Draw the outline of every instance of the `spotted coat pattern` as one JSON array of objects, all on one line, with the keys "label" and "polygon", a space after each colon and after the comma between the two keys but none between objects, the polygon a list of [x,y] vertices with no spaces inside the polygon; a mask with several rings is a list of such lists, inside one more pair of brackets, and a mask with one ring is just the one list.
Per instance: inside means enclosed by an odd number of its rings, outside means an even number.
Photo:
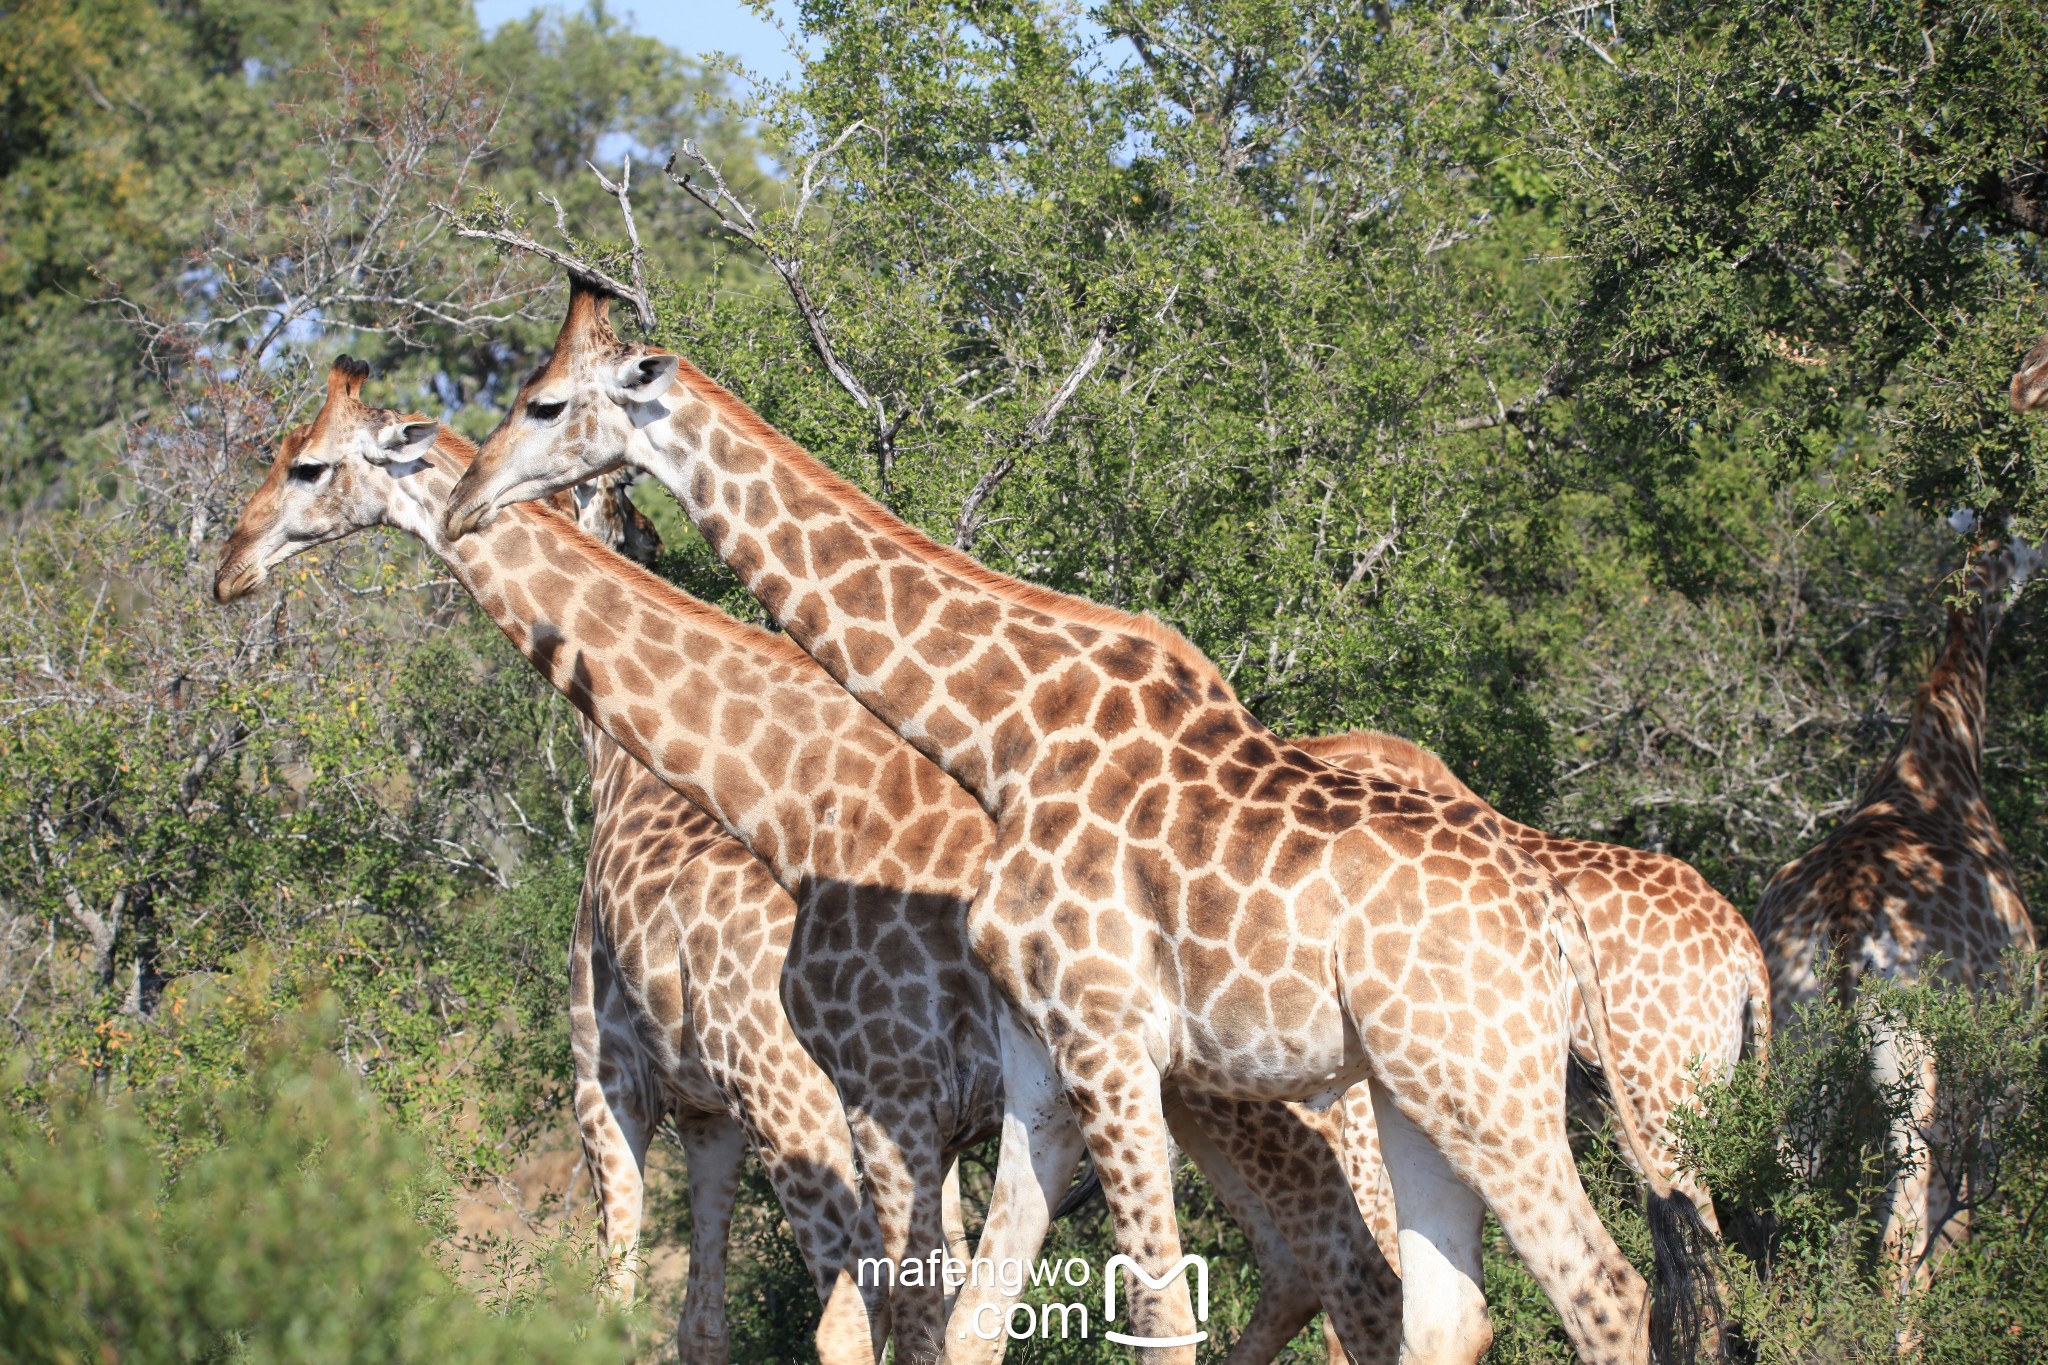
[{"label": "spotted coat pattern", "polygon": [[[1503,830],[1562,885],[1583,914],[1606,988],[1621,1092],[1634,1107],[1658,1175],[1693,1199],[1709,1226],[1716,1226],[1710,1195],[1678,1162],[1672,1114],[1695,1103],[1700,1080],[1721,1080],[1748,1049],[1767,1055],[1770,1025],[1769,980],[1761,946],[1746,919],[1687,863],[1669,855],[1551,834],[1497,815]],[[1301,747],[1333,764],[1449,797],[1480,801],[1439,757],[1406,740],[1368,731],[1300,741]],[[1599,1064],[1583,1001],[1573,998],[1572,1051],[1590,1068]]]},{"label": "spotted coat pattern", "polygon": [[[1646,1288],[1599,1223],[1574,1167],[1563,1124],[1568,978],[1598,999],[1598,976],[1576,910],[1482,806],[1344,773],[1274,736],[1245,711],[1207,661],[1164,626],[1003,578],[909,528],[768,427],[722,388],[664,351],[622,346],[587,295],[575,296],[550,367],[528,384],[455,493],[448,531],[460,537],[516,502],[632,461],[667,485],[719,555],[825,671],[980,800],[997,825],[985,881],[968,917],[973,951],[1044,1055],[1083,1131],[1114,1216],[1118,1249],[1155,1275],[1178,1263],[1162,1084],[1227,1099],[1286,1100],[1335,1093],[1370,1074],[1441,1162],[1492,1208],[1589,1362],[1647,1359]],[[1131,1318],[1154,1338],[1193,1339],[1185,1282],[1131,1294]],[[1005,1084],[1014,1096],[1025,1091],[1026,1048],[1005,1044]],[[1156,1361],[1192,1359],[1179,1342],[1144,1353]],[[1631,1145],[1643,1146],[1625,1105],[1616,1116]]]},{"label": "spotted coat pattern", "polygon": [[[445,431],[434,445],[383,463],[415,466],[401,480],[335,452],[327,495],[286,515],[277,503],[306,442],[284,451],[225,554],[219,582],[245,592],[286,541],[303,547],[382,520],[414,531],[442,554],[503,629],[581,708],[594,743],[601,812],[574,959],[590,986],[577,991],[582,1062],[614,1081],[579,1090],[579,1110],[618,1172],[620,1225],[638,1202],[637,1162],[662,1081],[687,1060],[650,1042],[685,999],[692,1004],[676,1035],[725,1067],[803,1095],[796,1067],[816,1056],[846,1102],[890,1259],[940,1244],[942,1170],[954,1151],[993,1128],[1000,1082],[986,979],[967,958],[962,919],[991,830],[980,808],[784,641],[726,618],[631,567],[553,515],[529,509],[452,553],[438,538],[439,510],[470,452]],[[908,1359],[932,1353],[943,1306],[933,1284],[895,1295],[899,1351]],[[351,431],[362,445],[405,419],[356,403],[351,391],[322,410],[320,447]],[[740,1155],[734,1133],[682,1129],[703,1147],[702,1168],[728,1185]],[[685,925],[652,912],[658,894],[712,900],[720,914]],[[619,543],[636,529],[605,502],[585,502],[583,521]],[[699,1208],[698,1239],[722,1238],[730,1194]],[[1225,1140],[1242,1153],[1275,1115],[1255,1115]],[[760,895],[763,874],[798,890],[806,909]],[[771,873],[721,832],[733,826],[775,867]],[[838,1219],[844,1241],[855,1220],[822,1199],[814,1212]],[[789,1021],[770,1009],[779,968]],[[778,1025],[802,1039],[802,1049],[782,1047]],[[823,1132],[835,1126],[806,1113],[800,1120]],[[717,816],[710,829],[692,801]]]}]

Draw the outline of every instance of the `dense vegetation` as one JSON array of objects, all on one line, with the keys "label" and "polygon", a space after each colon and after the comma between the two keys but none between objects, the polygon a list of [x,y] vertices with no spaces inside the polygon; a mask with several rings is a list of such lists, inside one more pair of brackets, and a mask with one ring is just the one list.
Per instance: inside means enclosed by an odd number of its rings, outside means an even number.
[{"label": "dense vegetation", "polygon": [[[336,352],[371,358],[374,394],[480,432],[549,334],[559,295],[544,268],[454,236],[441,205],[630,266],[616,203],[581,166],[628,154],[659,339],[677,348],[903,514],[1004,570],[1173,621],[1219,662],[1260,717],[1296,734],[1373,724],[1429,743],[1510,815],[1687,857],[1741,906],[1850,805],[1929,669],[1963,543],[1939,518],[1960,503],[2039,536],[2048,526],[2048,423],[2010,413],[2002,393],[2024,343],[2048,326],[2048,17],[2025,0],[1325,6],[1113,0],[1092,7],[844,0],[798,6],[809,54],[798,79],[739,102],[718,78],[595,10],[479,31],[462,4],[42,2],[0,12],[0,464],[10,585],[0,601],[0,1004],[8,1024],[0,1227],[62,1223],[76,1238],[0,1263],[0,1292],[46,1299],[13,1353],[416,1355],[494,1343],[425,1248],[448,1249],[442,1191],[494,1177],[565,1124],[564,947],[589,819],[573,726],[432,565],[378,538],[295,561],[257,605],[226,613],[205,603],[218,538]],[[1969,1003],[1927,992],[1827,1013],[1770,1078],[1738,1077],[1694,1134],[1698,1159],[1747,1205],[1723,1278],[1743,1337],[1772,1359],[1839,1359],[1910,1326],[1930,1356],[2026,1359],[2046,1347],[2040,1001]],[[1763,1137],[1852,1070],[1853,1039],[1885,1010],[1912,1014],[1986,1094],[1979,1238],[1923,1302],[1894,1309],[1870,1278],[1871,1096],[1799,1167]],[[2036,911],[2048,906],[2048,680],[2038,591],[2008,618],[1995,653],[1986,782]],[[749,1360],[802,1351],[809,1296],[758,1184],[740,1219],[734,1342]],[[562,1266],[536,1256],[468,1286],[538,1354],[619,1354]],[[1560,1358],[1546,1310],[1504,1254],[1489,1263],[1503,1358]],[[741,613],[756,610],[655,493],[671,577]],[[349,1297],[312,1289],[279,1228],[344,1226]],[[188,1278],[193,1265],[274,1256],[280,1301]],[[1611,1155],[1589,1139],[1587,1169],[1620,1236],[1639,1241]],[[255,1242],[230,1246],[226,1189],[241,1189]],[[1192,1239],[1232,1236],[1190,1185]]]}]

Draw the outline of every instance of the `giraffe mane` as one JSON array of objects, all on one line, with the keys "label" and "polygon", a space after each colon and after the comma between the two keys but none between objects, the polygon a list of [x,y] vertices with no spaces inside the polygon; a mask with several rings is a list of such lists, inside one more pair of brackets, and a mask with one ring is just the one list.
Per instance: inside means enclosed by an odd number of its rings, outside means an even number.
[{"label": "giraffe mane", "polygon": [[1378,759],[1418,775],[1420,788],[1434,794],[1463,799],[1480,800],[1452,771],[1438,755],[1411,740],[1383,732],[1366,729],[1356,729],[1332,735],[1295,739],[1294,743],[1312,756],[1327,761],[1333,756],[1360,753],[1370,759]]},{"label": "giraffe mane", "polygon": [[[665,613],[686,618],[694,628],[705,630],[719,638],[811,674],[817,671],[817,663],[788,637],[739,621],[716,607],[696,599],[591,536],[580,527],[574,513],[561,505],[569,496],[566,490],[547,499],[509,505],[506,514],[544,518],[550,531],[566,534],[618,562],[607,566],[611,576],[626,583],[633,591],[653,596]],[[479,447],[443,425],[433,448],[458,466],[458,474],[474,460]]]},{"label": "giraffe mane", "polygon": [[870,496],[771,425],[742,400],[679,355],[679,374],[695,396],[703,399],[743,435],[759,443],[856,514],[868,528],[896,546],[1005,601],[1055,617],[1067,623],[1131,635],[1148,642],[1237,700],[1234,689],[1213,662],[1172,625],[1149,613],[1131,613],[1002,574],[881,508]]}]

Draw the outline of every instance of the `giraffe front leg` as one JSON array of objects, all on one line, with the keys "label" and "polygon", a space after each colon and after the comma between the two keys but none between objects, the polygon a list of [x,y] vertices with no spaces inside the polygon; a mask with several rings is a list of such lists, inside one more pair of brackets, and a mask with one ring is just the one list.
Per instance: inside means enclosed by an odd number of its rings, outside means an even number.
[{"label": "giraffe front leg", "polygon": [[631,1302],[638,1289],[638,1244],[644,1204],[645,1154],[662,1112],[648,1095],[644,1065],[616,980],[608,950],[598,940],[593,884],[586,874],[570,950],[570,1028],[573,1106],[585,1161],[599,1209],[600,1237],[606,1258],[598,1291],[602,1301],[622,1306]]},{"label": "giraffe front leg", "polygon": [[606,1259],[598,1290],[602,1301],[617,1306],[629,1305],[637,1295],[640,1267],[638,1247],[644,1204],[644,1163],[655,1122],[639,1111],[632,1088],[616,1068],[608,1068],[606,1078],[600,1081],[597,1065],[578,1057],[574,1092],[578,1130],[599,1211],[601,1241]]},{"label": "giraffe front leg", "polygon": [[747,1152],[746,1136],[738,1123],[725,1113],[677,1116],[677,1128],[685,1151],[691,1212],[691,1235],[685,1299],[676,1331],[677,1354],[682,1365],[725,1365],[730,1356],[725,1313],[725,1259],[740,1171]]},{"label": "giraffe front leg", "polygon": [[896,1267],[888,1305],[897,1360],[909,1365],[925,1365],[942,1354],[945,1324],[943,1262],[945,1239],[942,1190],[947,1165],[931,1118],[897,1102],[882,1106],[849,1102],[848,1112],[881,1235],[884,1256]]},{"label": "giraffe front leg", "polygon": [[1878,1094],[1895,1098],[1903,1108],[1891,1124],[1888,1139],[1895,1168],[1887,1190],[1882,1249],[1892,1264],[1896,1286],[1902,1293],[1923,1286],[1929,1276],[1936,1232],[1929,1197],[1934,1191],[1928,1136],[1935,1114],[1936,1060],[1926,1043],[1888,1024],[1879,1028],[1869,1067]]},{"label": "giraffe front leg", "polygon": [[1022,1270],[1038,1255],[1050,1222],[1051,1212],[1065,1192],[1084,1149],[1082,1137],[1062,1094],[1048,1054],[1035,1036],[1007,1008],[998,1012],[1004,1091],[1004,1118],[994,1182],[981,1236],[967,1277],[947,1321],[946,1365],[990,1365],[1002,1359],[1007,1344],[1006,1317],[1027,1279]]},{"label": "giraffe front leg", "polygon": [[[881,1358],[888,1331],[887,1291],[880,1283],[861,1283],[860,1261],[882,1255],[881,1240],[873,1209],[863,1194],[851,1155],[851,1140],[834,1098],[829,1116],[807,1111],[754,1134],[754,1145],[813,1279],[823,1308],[814,1341],[820,1365],[870,1365]],[[819,1130],[836,1120],[837,1130]]]},{"label": "giraffe front leg", "polygon": [[1093,1158],[1114,1223],[1116,1254],[1104,1269],[1105,1280],[1123,1270],[1121,1289],[1129,1292],[1119,1319],[1109,1314],[1105,1284],[1105,1336],[1109,1341],[1134,1347],[1142,1365],[1193,1365],[1196,1344],[1207,1339],[1191,1307],[1188,1276],[1195,1273],[1205,1286],[1207,1268],[1183,1261],[1175,1213],[1171,1158],[1159,1073],[1134,1037],[1087,1044],[1094,1056],[1077,1056],[1059,1068],[1063,1076],[1091,1078],[1069,1086],[1069,1100]]}]

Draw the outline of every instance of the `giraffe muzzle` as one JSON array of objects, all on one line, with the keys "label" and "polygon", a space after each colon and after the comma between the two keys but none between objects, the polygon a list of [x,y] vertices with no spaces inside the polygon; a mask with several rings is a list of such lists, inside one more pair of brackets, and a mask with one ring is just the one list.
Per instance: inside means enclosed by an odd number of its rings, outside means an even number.
[{"label": "giraffe muzzle", "polygon": [[214,599],[218,605],[229,605],[252,592],[262,583],[266,574],[261,562],[250,559],[238,559],[224,562],[217,572],[213,588]]},{"label": "giraffe muzzle", "polygon": [[487,525],[497,509],[489,497],[479,497],[451,505],[444,519],[444,531],[450,542],[458,540]]}]

